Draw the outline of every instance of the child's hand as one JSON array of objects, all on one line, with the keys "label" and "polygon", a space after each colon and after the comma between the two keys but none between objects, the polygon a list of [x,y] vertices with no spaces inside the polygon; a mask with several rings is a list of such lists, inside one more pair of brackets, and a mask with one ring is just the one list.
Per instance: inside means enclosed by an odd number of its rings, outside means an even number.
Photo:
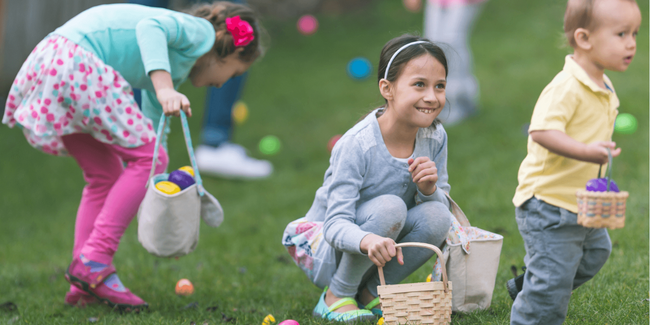
[{"label": "child's hand", "polygon": [[176,91],[174,87],[170,73],[164,70],[154,70],[149,74],[156,93],[157,99],[161,105],[166,116],[174,115],[175,116],[180,116],[180,109],[183,109],[188,116],[191,117],[190,103],[186,96]]},{"label": "child's hand", "polygon": [[413,181],[417,186],[421,193],[427,196],[433,194],[436,190],[436,183],[438,179],[437,169],[435,163],[427,157],[418,157],[415,159],[410,158],[408,161],[409,167],[408,171],[412,174]]},{"label": "child's hand", "polygon": [[186,112],[186,114],[191,118],[191,112],[190,103],[186,96],[172,88],[164,88],[156,91],[156,95],[158,100],[162,106],[164,114],[168,116],[172,115],[177,117],[180,116],[180,109]]},{"label": "child's hand", "polygon": [[419,12],[421,8],[422,2],[422,0],[403,0],[403,4],[406,9],[412,12]]},{"label": "child's hand", "polygon": [[384,267],[386,263],[396,256],[399,264],[404,265],[402,251],[400,247],[395,247],[396,243],[393,239],[379,236],[375,234],[367,234],[362,240],[360,246],[362,252],[367,253],[371,261],[378,267]]},{"label": "child's hand", "polygon": [[621,148],[616,148],[616,143],[607,141],[598,141],[586,145],[585,154],[589,161],[600,164],[604,164],[608,163],[608,156],[606,148],[610,148],[611,153],[612,157],[617,157],[621,152]]}]

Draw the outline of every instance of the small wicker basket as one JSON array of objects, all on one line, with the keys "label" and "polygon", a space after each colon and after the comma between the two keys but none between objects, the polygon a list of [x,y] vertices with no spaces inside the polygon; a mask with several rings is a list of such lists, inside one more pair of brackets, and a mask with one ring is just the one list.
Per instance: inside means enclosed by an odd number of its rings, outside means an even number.
[{"label": "small wicker basket", "polygon": [[[576,193],[578,207],[577,222],[584,227],[595,228],[607,228],[612,229],[623,228],[625,220],[626,201],[629,195],[627,191],[615,192],[610,191],[612,157],[608,148],[608,156],[609,158],[607,180],[607,192],[598,192],[582,190],[578,190]],[[599,179],[602,171],[599,170]]]},{"label": "small wicker basket", "polygon": [[[380,279],[381,285],[376,288],[382,305],[383,317],[386,325],[409,324],[448,324],[451,322],[452,302],[452,283],[448,282],[444,260],[440,259],[442,266],[442,282],[430,282],[390,285],[386,285],[382,267],[378,267],[378,272]],[[418,247],[432,249],[440,258],[443,255],[437,247],[429,244],[419,243],[401,243],[394,246],[397,247]]]}]

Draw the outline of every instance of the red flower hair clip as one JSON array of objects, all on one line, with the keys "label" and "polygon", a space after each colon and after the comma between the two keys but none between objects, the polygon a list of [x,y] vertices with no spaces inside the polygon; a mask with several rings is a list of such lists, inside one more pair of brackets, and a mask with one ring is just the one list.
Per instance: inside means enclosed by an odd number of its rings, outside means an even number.
[{"label": "red flower hair clip", "polygon": [[226,18],[225,20],[227,31],[232,34],[235,47],[239,47],[248,45],[252,41],[254,40],[253,29],[249,23],[245,20],[241,20],[240,16],[235,16],[230,18]]}]

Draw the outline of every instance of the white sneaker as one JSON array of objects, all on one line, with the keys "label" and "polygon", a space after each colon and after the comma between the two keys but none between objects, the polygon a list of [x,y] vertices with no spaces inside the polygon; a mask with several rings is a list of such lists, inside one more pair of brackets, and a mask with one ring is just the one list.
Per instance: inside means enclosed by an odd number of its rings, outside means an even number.
[{"label": "white sneaker", "polygon": [[200,145],[195,152],[198,167],[200,172],[225,178],[256,179],[266,178],[273,172],[273,165],[268,161],[255,159],[247,155],[245,149],[240,145],[229,143],[223,143],[217,148],[205,145]]}]

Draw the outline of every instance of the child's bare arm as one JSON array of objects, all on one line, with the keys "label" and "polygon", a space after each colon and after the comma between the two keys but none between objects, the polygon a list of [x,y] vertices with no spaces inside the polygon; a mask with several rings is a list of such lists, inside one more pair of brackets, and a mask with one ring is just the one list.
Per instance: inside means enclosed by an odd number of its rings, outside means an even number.
[{"label": "child's bare arm", "polygon": [[149,74],[156,92],[156,96],[162,107],[165,115],[170,115],[179,116],[180,108],[184,111],[191,117],[190,103],[186,96],[176,91],[174,87],[170,73],[164,70],[154,70]]},{"label": "child's bare arm", "polygon": [[604,164],[608,162],[608,157],[606,148],[610,148],[612,156],[615,157],[620,154],[622,148],[615,148],[617,143],[609,141],[599,141],[587,144],[582,143],[572,138],[565,133],[558,130],[537,130],[530,133],[532,140],[553,153],[578,160],[600,164]]}]

